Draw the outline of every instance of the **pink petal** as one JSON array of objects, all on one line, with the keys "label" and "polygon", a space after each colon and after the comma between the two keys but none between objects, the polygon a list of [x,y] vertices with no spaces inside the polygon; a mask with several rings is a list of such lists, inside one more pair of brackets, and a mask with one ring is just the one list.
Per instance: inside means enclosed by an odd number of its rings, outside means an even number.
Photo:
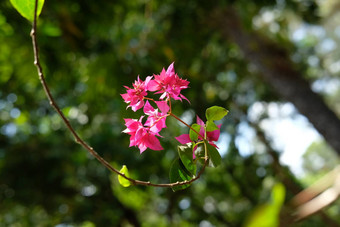
[{"label": "pink petal", "polygon": [[211,142],[208,143],[213,146],[218,149],[219,149],[217,145]]},{"label": "pink petal", "polygon": [[148,101],[147,100],[144,106],[144,109],[143,110],[145,114],[149,113],[154,111],[154,109]]},{"label": "pink petal", "polygon": [[145,88],[147,88],[149,83],[153,77],[154,76],[147,76],[144,83]]},{"label": "pink petal", "polygon": [[205,125],[203,121],[197,116],[197,119],[196,120],[198,125],[204,126]]},{"label": "pink petal", "polygon": [[183,100],[179,97],[177,97],[179,96],[173,93],[174,92],[169,92],[170,95],[173,99],[182,101]]},{"label": "pink petal", "polygon": [[155,102],[160,110],[161,110],[162,113],[168,113],[168,112],[170,109],[169,104],[168,106],[167,101],[155,101]]},{"label": "pink petal", "polygon": [[120,94],[126,103],[130,102],[128,101],[130,100],[128,100],[130,96],[126,93],[124,94]]},{"label": "pink petal", "polygon": [[[220,134],[220,130],[213,130],[215,131],[207,132],[207,136],[210,142],[211,141],[218,141]],[[220,128],[221,126],[221,124],[216,127]]]},{"label": "pink petal", "polygon": [[139,128],[136,132],[134,136],[134,139],[136,143],[137,144],[141,142],[145,134],[145,128]]},{"label": "pink petal", "polygon": [[160,99],[164,99],[166,97],[167,93],[168,92],[164,92],[161,96]]},{"label": "pink petal", "polygon": [[[158,119],[160,118],[155,118],[149,117],[146,123],[145,122],[145,126],[149,126],[153,125],[150,129],[151,132],[155,134],[157,134],[164,128],[166,128],[166,119],[165,117],[159,120]],[[155,125],[154,123],[157,119],[158,121]]]},{"label": "pink petal", "polygon": [[127,130],[130,132],[132,131],[136,131],[137,130],[139,126],[139,122],[135,119],[123,119],[125,120],[125,124],[127,128],[127,129],[123,131],[123,132]]},{"label": "pink petal", "polygon": [[144,101],[139,101],[134,105],[130,105],[132,104],[128,105],[132,107],[130,108],[135,112],[143,107],[144,103]]},{"label": "pink petal", "polygon": [[136,145],[134,140],[130,140],[129,148],[130,147],[135,146]]},{"label": "pink petal", "polygon": [[177,137],[174,138],[182,144],[186,144],[191,142],[189,135],[190,134],[183,134]]},{"label": "pink petal", "polygon": [[180,94],[180,96],[183,100],[184,99],[189,102],[190,105],[190,102],[184,95]]},{"label": "pink petal", "polygon": [[162,128],[166,128],[166,118],[165,117],[163,118],[157,122],[156,126],[159,130],[158,133]]},{"label": "pink petal", "polygon": [[158,124],[154,125],[154,126],[150,128],[150,131],[155,134],[158,134],[161,130],[162,128],[158,126],[156,125]]},{"label": "pink petal", "polygon": [[164,80],[166,76],[166,72],[164,68],[163,68],[158,78],[158,80],[162,80],[163,79]]},{"label": "pink petal", "polygon": [[174,63],[173,61],[169,66],[166,72],[166,74],[171,75],[171,74],[175,74]]},{"label": "pink petal", "polygon": [[142,154],[147,148],[148,147],[144,144],[139,144],[138,147],[140,150],[140,154]]},{"label": "pink petal", "polygon": [[148,84],[147,85],[147,90],[151,91],[155,91],[159,90],[159,84],[158,82],[154,80],[150,80]]},{"label": "pink petal", "polygon": [[215,131],[207,132],[207,136],[209,141],[218,141],[220,134],[220,130],[213,130]]},{"label": "pink petal", "polygon": [[125,125],[130,124],[135,121],[138,121],[134,119],[124,119],[125,123]]},{"label": "pink petal", "polygon": [[145,137],[144,141],[146,146],[153,150],[163,150],[163,149],[158,139],[153,135],[147,134]]}]

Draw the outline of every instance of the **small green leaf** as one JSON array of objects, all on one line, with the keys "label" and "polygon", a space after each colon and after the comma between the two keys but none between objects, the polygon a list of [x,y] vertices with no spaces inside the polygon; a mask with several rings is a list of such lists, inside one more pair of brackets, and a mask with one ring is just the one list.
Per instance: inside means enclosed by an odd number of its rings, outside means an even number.
[{"label": "small green leaf", "polygon": [[[196,132],[200,133],[198,132],[200,132],[201,125],[199,125],[195,123],[196,124],[191,125],[191,127],[192,129],[190,129],[189,134],[190,139],[193,141],[199,140],[198,139],[198,134]],[[193,128],[195,130],[192,130]]]},{"label": "small green leaf", "polygon": [[178,146],[178,150],[179,156],[185,168],[193,175],[197,174],[196,173],[196,165],[193,160],[193,156],[192,145],[191,143],[188,145],[182,145]]},{"label": "small green leaf", "polygon": [[225,116],[227,115],[229,111],[222,107],[217,106],[213,106],[211,107],[206,110],[206,117],[208,121],[219,120],[220,120]]},{"label": "small green leaf", "polygon": [[[184,166],[182,162],[179,158],[176,158],[172,164],[171,166],[169,175],[171,184],[172,183],[181,182],[186,180],[188,181],[192,179],[192,177],[190,173]],[[175,191],[182,190],[190,186],[189,184],[184,184],[186,185],[180,185],[172,187],[172,190]]]},{"label": "small green leaf", "polygon": [[[10,0],[11,3],[16,10],[24,17],[30,21],[33,21],[34,15],[35,4],[35,0]],[[44,4],[44,0],[38,0],[37,14],[37,18],[40,15],[42,8]]]},{"label": "small green leaf", "polygon": [[95,224],[93,222],[89,221],[84,221],[81,225],[81,227],[95,227]]},{"label": "small green leaf", "polygon": [[257,226],[266,227],[278,227],[280,222],[279,223],[280,217],[280,211],[284,202],[285,196],[285,189],[282,183],[276,183],[272,189],[271,196],[271,201],[265,204],[263,204],[254,209],[250,216],[247,219],[246,224],[245,222],[245,227],[259,227]]},{"label": "small green leaf", "polygon": [[252,211],[252,212],[250,216],[246,219],[245,227],[260,227],[258,226],[265,227],[278,227],[279,225],[278,215],[275,209],[274,210],[271,204],[263,204],[258,206]]},{"label": "small green leaf", "polygon": [[276,183],[273,187],[271,194],[272,202],[273,205],[279,208],[281,207],[284,202],[285,196],[285,189],[282,183]]},{"label": "small green leaf", "polygon": [[209,166],[212,167],[216,167],[220,165],[221,163],[221,157],[217,149],[206,141],[208,151],[209,161]]},{"label": "small green leaf", "polygon": [[[129,187],[131,185],[130,181],[126,179],[120,175],[118,175],[118,180],[120,184],[124,187]],[[123,165],[123,166],[120,171],[122,173],[126,176],[129,177],[129,173],[127,168],[126,165]]]},{"label": "small green leaf", "polygon": [[214,130],[219,130],[219,129],[213,121],[207,121],[206,124],[206,128],[207,132],[216,131]]}]

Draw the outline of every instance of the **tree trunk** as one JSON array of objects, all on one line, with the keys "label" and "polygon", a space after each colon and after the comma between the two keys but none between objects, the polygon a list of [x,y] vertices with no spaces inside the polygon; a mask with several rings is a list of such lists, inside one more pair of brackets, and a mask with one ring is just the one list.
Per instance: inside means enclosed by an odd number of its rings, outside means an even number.
[{"label": "tree trunk", "polygon": [[238,45],[244,56],[250,63],[254,64],[261,73],[265,81],[270,84],[281,97],[286,100],[293,103],[300,113],[307,117],[314,126],[325,139],[332,148],[340,155],[340,121],[333,111],[328,107],[320,96],[312,91],[307,80],[304,79],[303,75],[291,61],[285,50],[271,40],[266,39],[256,32],[247,30],[243,27],[237,14],[232,8],[225,10],[216,10],[213,15],[214,21],[224,37],[230,40]]}]

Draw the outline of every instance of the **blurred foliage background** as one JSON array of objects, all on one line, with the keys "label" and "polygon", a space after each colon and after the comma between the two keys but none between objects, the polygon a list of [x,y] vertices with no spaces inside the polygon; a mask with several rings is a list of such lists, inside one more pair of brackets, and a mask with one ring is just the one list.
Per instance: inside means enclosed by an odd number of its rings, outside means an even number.
[{"label": "blurred foliage background", "polygon": [[[19,15],[7,0],[1,0],[0,8],[0,226],[201,226],[241,226],[256,207],[269,201],[274,182],[282,182],[286,189],[286,203],[303,187],[309,185],[339,164],[338,155],[319,134],[302,157],[300,172],[293,172],[279,160],[285,145],[280,142],[280,129],[275,133],[273,121],[288,120],[293,123],[302,119],[305,128],[312,126],[305,117],[264,80],[254,64],[246,60],[246,55],[232,39],[227,39],[213,17],[220,10],[232,8],[246,29],[264,37],[286,51],[290,60],[315,92],[319,94],[330,109],[340,116],[340,10],[340,3],[335,0],[314,1],[310,0],[214,1],[137,0],[97,1],[46,0],[38,25],[38,40],[46,79],[57,102],[83,139],[119,170],[124,163],[134,178],[166,184],[171,162],[177,155],[175,136],[185,132],[185,128],[172,119],[167,121],[168,129],[163,132],[162,144],[164,151],[147,151],[140,155],[138,149],[129,147],[129,137],[121,132],[124,128],[123,118],[137,118],[139,114],[127,109],[120,95],[125,92],[123,85],[130,86],[139,74],[141,78],[158,73],[175,60],[175,70],[181,77],[190,80],[190,88],[182,92],[192,102],[174,102],[174,112],[190,123],[198,115],[203,118],[205,109],[213,105],[223,106],[231,111],[222,123],[219,146],[223,157],[222,166],[215,169],[207,169],[201,178],[186,190],[175,192],[170,189],[135,186],[123,189],[118,183],[116,177],[76,143],[46,99],[34,66],[30,34],[31,24]],[[323,211],[323,215],[314,215],[293,226],[322,226],[328,221],[339,224],[340,206],[336,203]],[[257,49],[259,53],[271,50]],[[300,133],[301,140],[307,135]],[[298,162],[294,157],[290,162]]]}]

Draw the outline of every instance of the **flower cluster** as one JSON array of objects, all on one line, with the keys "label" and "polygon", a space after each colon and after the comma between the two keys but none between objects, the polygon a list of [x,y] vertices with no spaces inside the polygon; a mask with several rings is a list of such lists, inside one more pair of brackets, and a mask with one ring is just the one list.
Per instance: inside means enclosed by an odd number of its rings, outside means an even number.
[{"label": "flower cluster", "polygon": [[[159,141],[156,136],[160,137],[159,132],[164,128],[166,128],[166,117],[170,115],[171,111],[171,97],[175,100],[180,100],[184,99],[189,101],[181,92],[183,89],[188,88],[189,81],[179,78],[175,71],[173,62],[166,70],[164,68],[159,75],[148,76],[143,82],[139,77],[134,83],[132,88],[125,86],[127,93],[121,95],[124,100],[134,112],[142,108],[144,113],[147,117],[146,122],[142,122],[144,115],[139,120],[135,119],[125,119],[125,126],[127,127],[123,132],[130,135],[130,146],[137,146],[141,153],[148,148],[155,150],[161,150],[163,149]],[[161,94],[159,102],[147,97],[148,92],[153,92],[156,94]],[[152,100],[158,108],[156,110],[150,103]]]},{"label": "flower cluster", "polygon": [[[189,81],[179,78],[174,69],[174,62],[165,71],[164,67],[159,75],[148,76],[144,81],[139,78],[133,83],[132,88],[125,86],[127,92],[121,95],[124,100],[128,105],[127,108],[131,108],[135,112],[141,108],[145,114],[138,119],[124,119],[126,128],[123,132],[130,135],[130,146],[137,146],[142,154],[147,148],[154,150],[161,150],[163,149],[158,138],[162,129],[167,127],[166,122],[167,117],[171,116],[189,128],[189,133],[174,138],[182,145],[177,145],[178,157],[172,163],[169,174],[170,178],[171,186],[174,191],[181,190],[189,187],[190,183],[199,178],[201,171],[203,171],[205,166],[216,167],[220,165],[222,159],[218,151],[215,142],[219,140],[221,124],[217,125],[215,122],[220,120],[229,113],[224,107],[214,106],[210,107],[205,111],[206,122],[202,121],[197,115],[196,123],[189,125],[172,113],[171,106],[171,100],[186,100],[190,103],[185,96],[181,94],[182,90],[188,88]],[[160,95],[158,100],[147,97],[149,91]],[[197,164],[202,163],[204,166],[197,175]],[[123,178],[118,178],[123,186],[130,185],[125,183]],[[127,172],[126,167],[121,170]]]}]

